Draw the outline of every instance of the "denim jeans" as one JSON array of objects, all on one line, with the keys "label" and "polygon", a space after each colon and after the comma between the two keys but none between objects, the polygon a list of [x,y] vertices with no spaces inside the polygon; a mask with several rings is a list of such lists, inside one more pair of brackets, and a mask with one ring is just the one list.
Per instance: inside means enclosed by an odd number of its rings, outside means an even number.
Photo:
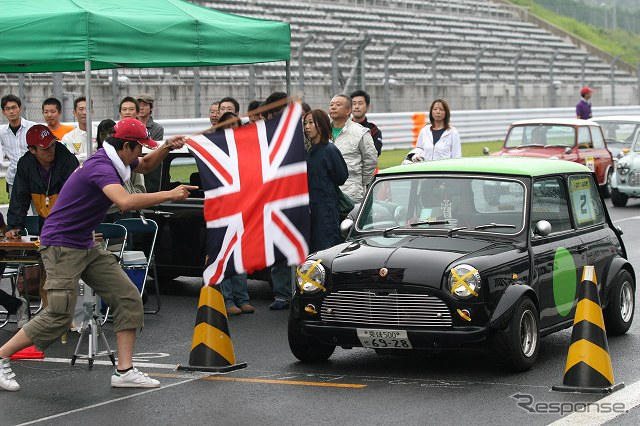
[{"label": "denim jeans", "polygon": [[223,280],[220,284],[226,307],[234,306],[235,305],[239,307],[249,303],[249,299],[247,283],[247,274],[239,274]]},{"label": "denim jeans", "polygon": [[275,299],[289,302],[291,298],[292,294],[291,267],[287,265],[287,261],[285,260],[274,264],[271,269],[271,276],[272,280],[274,297]]}]

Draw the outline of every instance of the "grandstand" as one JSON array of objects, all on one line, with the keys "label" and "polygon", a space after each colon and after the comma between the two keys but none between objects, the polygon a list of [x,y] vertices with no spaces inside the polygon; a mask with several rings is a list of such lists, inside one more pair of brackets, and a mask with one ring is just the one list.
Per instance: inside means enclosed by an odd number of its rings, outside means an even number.
[{"label": "grandstand", "polygon": [[[364,84],[375,100],[374,111],[381,112],[388,108],[384,105],[385,55],[389,58],[390,111],[424,110],[431,99],[441,96],[449,99],[456,109],[567,106],[575,105],[579,88],[584,83],[596,88],[595,103],[602,105],[625,105],[638,103],[638,79],[623,67],[617,67],[563,37],[522,18],[515,8],[502,2],[470,0],[291,0],[203,0],[194,3],[225,12],[263,19],[283,20],[291,23],[292,50],[291,69],[293,92],[297,92],[302,83],[299,79],[298,49],[308,36],[314,36],[303,50],[304,99],[313,106],[325,106],[333,91],[332,52],[341,41],[347,41],[338,54],[338,88],[352,90],[359,86],[356,47],[367,38],[371,39],[364,49]],[[245,107],[251,98],[265,98],[271,91],[285,89],[285,63],[271,63],[252,66],[210,67],[199,70],[200,81],[201,115],[205,115],[210,101],[230,94],[240,99]],[[155,114],[157,118],[193,117],[193,69],[119,69],[120,93],[153,92],[158,100]],[[111,70],[96,71],[97,111],[111,115]],[[27,75],[28,97],[41,100],[50,93],[50,75]],[[82,92],[82,76],[77,73],[65,73],[65,91],[75,93]],[[17,77],[0,74],[0,88],[6,93],[6,86],[16,87]],[[100,105],[100,97],[107,99]]]}]

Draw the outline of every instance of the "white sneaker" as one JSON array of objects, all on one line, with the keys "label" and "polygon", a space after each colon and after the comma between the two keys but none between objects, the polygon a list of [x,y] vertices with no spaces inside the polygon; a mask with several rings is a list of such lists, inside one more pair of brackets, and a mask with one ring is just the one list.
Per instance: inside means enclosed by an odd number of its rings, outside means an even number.
[{"label": "white sneaker", "polygon": [[17,325],[18,329],[22,328],[29,320],[29,315],[28,313],[29,305],[26,299],[21,296],[17,298],[22,302],[18,308],[16,313],[17,317]]},{"label": "white sneaker", "polygon": [[7,358],[2,358],[0,361],[0,388],[9,391],[18,391],[20,388],[20,386],[14,378],[15,376],[11,369],[9,359]]},{"label": "white sneaker", "polygon": [[111,377],[111,386],[119,388],[151,388],[160,387],[160,381],[151,378],[146,374],[141,372],[135,367],[123,374],[118,373],[117,369]]}]

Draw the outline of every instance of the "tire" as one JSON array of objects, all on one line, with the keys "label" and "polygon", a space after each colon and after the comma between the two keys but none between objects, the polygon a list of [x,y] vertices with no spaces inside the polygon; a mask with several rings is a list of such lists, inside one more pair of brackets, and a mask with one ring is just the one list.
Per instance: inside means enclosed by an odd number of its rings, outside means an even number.
[{"label": "tire", "polygon": [[329,345],[322,343],[314,337],[302,334],[302,332],[298,321],[290,318],[288,326],[288,338],[290,350],[296,358],[303,362],[312,363],[322,362],[328,360],[335,350],[336,345]]},{"label": "tire", "polygon": [[608,335],[615,336],[625,334],[629,329],[633,320],[635,305],[635,295],[633,278],[629,272],[621,269],[615,277],[610,290],[608,304],[604,311],[605,327]]},{"label": "tire", "polygon": [[611,185],[611,180],[613,172],[610,170],[607,174],[605,184],[599,187],[600,193],[603,199],[604,198],[609,198],[611,195],[612,190]]},{"label": "tire", "polygon": [[501,364],[515,372],[519,372],[528,370],[534,365],[539,353],[540,338],[539,319],[538,309],[530,298],[525,296],[518,301],[514,308],[512,316],[508,322],[506,329],[497,331],[495,335],[491,337],[491,348],[494,353],[495,358]]},{"label": "tire", "polygon": [[626,206],[628,200],[628,196],[626,194],[619,192],[616,188],[612,188],[611,193],[611,198],[612,204],[616,207],[622,207]]}]

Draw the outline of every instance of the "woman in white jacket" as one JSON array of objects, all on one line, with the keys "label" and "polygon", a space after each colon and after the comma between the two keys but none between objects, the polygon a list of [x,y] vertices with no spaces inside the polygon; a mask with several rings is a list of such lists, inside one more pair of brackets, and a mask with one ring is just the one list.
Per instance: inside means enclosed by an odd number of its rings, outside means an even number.
[{"label": "woman in white jacket", "polygon": [[450,117],[450,110],[446,101],[442,99],[437,99],[430,105],[429,118],[431,124],[425,127],[420,131],[417,142],[416,148],[409,152],[403,164],[420,161],[430,161],[461,157],[461,143],[459,135],[455,128],[449,125]]}]

